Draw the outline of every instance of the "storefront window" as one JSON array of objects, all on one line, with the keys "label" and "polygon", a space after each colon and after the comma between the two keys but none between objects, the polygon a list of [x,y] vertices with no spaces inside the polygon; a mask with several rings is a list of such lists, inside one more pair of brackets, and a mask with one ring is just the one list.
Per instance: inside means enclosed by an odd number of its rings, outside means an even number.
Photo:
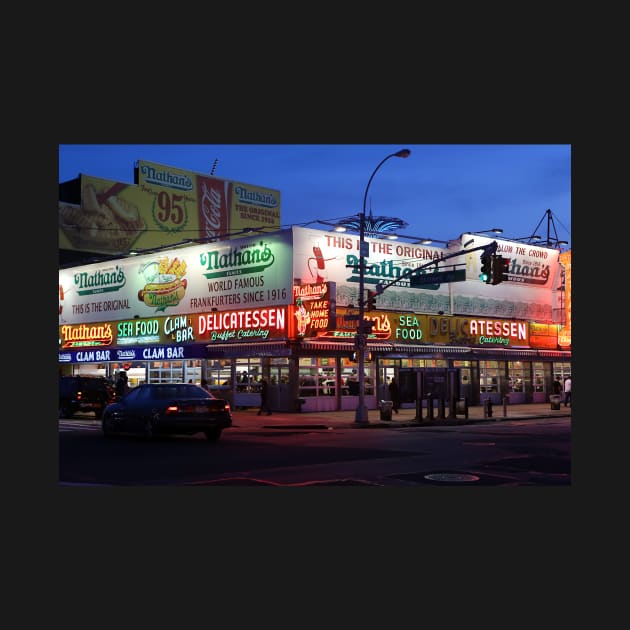
[{"label": "storefront window", "polygon": [[157,361],[149,363],[149,382],[154,383],[173,383],[184,382],[184,361]]},{"label": "storefront window", "polygon": [[334,358],[324,357],[310,357],[299,359],[299,397],[326,396],[334,396],[336,393],[336,364]]},{"label": "storefront window", "polygon": [[237,358],[236,363],[237,392],[253,392],[258,390],[258,384],[262,377],[262,366],[260,358]]},{"label": "storefront window", "polygon": [[534,392],[545,392],[545,387],[544,364],[540,362],[534,362],[533,365],[534,387]]},{"label": "storefront window", "polygon": [[269,361],[269,379],[270,385],[288,384],[290,379],[289,364],[289,359],[286,357],[281,357],[277,358],[271,358]]},{"label": "storefront window", "polygon": [[227,359],[222,359],[218,360],[214,359],[209,359],[207,363],[206,376],[208,383],[211,387],[231,387],[231,360]]},{"label": "storefront window", "polygon": [[480,385],[480,392],[492,393],[496,393],[500,391],[499,387],[500,385],[500,377],[498,363],[497,361],[479,361]]},{"label": "storefront window", "polygon": [[571,375],[571,363],[567,362],[553,362],[553,378],[558,377],[561,383],[564,383],[564,380]]},{"label": "storefront window", "polygon": [[188,382],[192,381],[195,384],[200,385],[201,383],[202,373],[201,360],[189,360],[185,362],[185,381]]},{"label": "storefront window", "polygon": [[515,361],[513,362],[508,362],[508,393],[512,392],[521,393],[525,391],[525,371],[523,362],[519,361]]}]

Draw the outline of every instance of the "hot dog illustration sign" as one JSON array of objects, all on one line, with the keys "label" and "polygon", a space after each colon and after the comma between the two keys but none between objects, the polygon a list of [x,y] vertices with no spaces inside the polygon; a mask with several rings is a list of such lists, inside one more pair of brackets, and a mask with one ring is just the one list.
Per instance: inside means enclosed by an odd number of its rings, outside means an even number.
[{"label": "hot dog illustration sign", "polygon": [[165,256],[156,261],[147,262],[140,270],[148,282],[138,291],[138,299],[149,307],[155,307],[157,312],[163,311],[170,306],[177,306],[185,295],[187,284],[187,280],[184,276],[186,272],[186,262],[175,257],[171,258]]},{"label": "hot dog illustration sign", "polygon": [[284,230],[273,234],[167,249],[113,261],[106,261],[59,270],[59,325],[148,318],[163,314],[171,316],[227,310],[285,306],[291,303],[293,280],[291,230]]}]

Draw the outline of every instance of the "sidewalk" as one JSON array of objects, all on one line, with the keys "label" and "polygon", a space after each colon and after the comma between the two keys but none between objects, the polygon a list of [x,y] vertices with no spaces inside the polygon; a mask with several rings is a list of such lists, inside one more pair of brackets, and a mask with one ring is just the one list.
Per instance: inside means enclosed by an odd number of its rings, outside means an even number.
[{"label": "sidewalk", "polygon": [[271,416],[263,414],[259,416],[257,408],[233,411],[233,428],[277,429],[290,428],[318,429],[337,428],[389,428],[433,426],[456,426],[481,422],[490,422],[521,419],[529,419],[571,417],[571,407],[561,406],[560,410],[552,410],[550,402],[506,405],[504,414],[504,405],[494,405],[492,409],[492,417],[484,417],[484,405],[468,407],[468,419],[462,413],[453,418],[448,418],[448,407],[445,411],[446,419],[439,418],[439,410],[434,408],[433,420],[427,419],[427,408],[422,409],[423,420],[416,420],[415,408],[401,408],[398,414],[392,413],[392,420],[382,420],[380,409],[368,410],[368,423],[359,423],[355,421],[355,410],[347,411],[291,413],[285,412],[273,412]]},{"label": "sidewalk", "polygon": [[[398,414],[392,413],[392,420],[382,420],[380,409],[368,410],[368,423],[356,423],[356,410],[344,411],[291,413],[287,412],[274,412],[270,415],[263,414],[259,416],[257,407],[232,412],[233,424],[231,428],[260,430],[265,429],[308,429],[353,428],[361,429],[372,428],[428,427],[435,426],[457,426],[476,423],[512,420],[571,417],[571,407],[561,406],[560,410],[552,410],[550,403],[511,404],[505,407],[506,415],[502,405],[493,405],[492,417],[484,417],[484,405],[472,406],[468,408],[468,419],[462,413],[453,418],[439,418],[439,410],[434,408],[433,420],[427,419],[427,408],[422,409],[423,418],[419,421],[415,419],[415,408],[401,408]],[[73,418],[64,421],[80,421],[100,425],[101,421],[95,418],[93,413],[85,413],[77,412]],[[448,417],[448,407],[444,413]]]}]

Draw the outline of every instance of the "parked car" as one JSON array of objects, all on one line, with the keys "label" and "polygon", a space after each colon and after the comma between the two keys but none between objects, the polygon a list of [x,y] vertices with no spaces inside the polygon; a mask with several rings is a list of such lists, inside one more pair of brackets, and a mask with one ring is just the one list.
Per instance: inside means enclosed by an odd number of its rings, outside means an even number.
[{"label": "parked car", "polygon": [[227,400],[216,397],[198,385],[187,383],[146,383],[138,386],[122,397],[105,408],[102,419],[102,431],[104,436],[111,436],[118,433],[133,433],[143,435],[149,439],[156,435],[193,434],[203,432],[208,440],[218,440],[224,428],[232,426],[232,416],[230,404]]},{"label": "parked car", "polygon": [[104,377],[94,376],[61,376],[59,380],[59,418],[70,418],[77,412],[93,412],[100,419],[106,406],[114,400],[114,392],[110,383]]}]

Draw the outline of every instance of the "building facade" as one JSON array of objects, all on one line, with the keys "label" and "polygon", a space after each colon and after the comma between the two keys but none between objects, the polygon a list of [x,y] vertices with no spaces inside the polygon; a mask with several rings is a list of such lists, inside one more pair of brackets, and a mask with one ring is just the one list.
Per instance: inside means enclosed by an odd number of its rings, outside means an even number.
[{"label": "building facade", "polygon": [[[59,269],[59,373],[91,373],[113,378],[119,369],[127,369],[131,387],[142,382],[208,382],[217,394],[229,398],[236,408],[259,405],[258,384],[263,375],[268,380],[271,407],[283,411],[326,411],[356,409],[359,400],[355,339],[358,325],[359,237],[296,226],[241,238],[160,249],[154,252]],[[365,405],[373,409],[388,396],[387,384],[395,376],[399,384],[402,407],[416,405],[418,400],[465,398],[473,405],[484,401],[521,403],[548,401],[554,378],[571,374],[570,299],[570,252],[497,239],[497,252],[509,260],[506,281],[494,286],[479,280],[480,248],[493,242],[488,237],[465,233],[445,247],[428,246],[366,237],[370,249],[364,273],[365,287],[387,286],[364,317],[372,323],[365,358]],[[460,270],[459,281],[440,282],[434,272]],[[420,285],[409,280],[419,273],[423,278]]]}]

